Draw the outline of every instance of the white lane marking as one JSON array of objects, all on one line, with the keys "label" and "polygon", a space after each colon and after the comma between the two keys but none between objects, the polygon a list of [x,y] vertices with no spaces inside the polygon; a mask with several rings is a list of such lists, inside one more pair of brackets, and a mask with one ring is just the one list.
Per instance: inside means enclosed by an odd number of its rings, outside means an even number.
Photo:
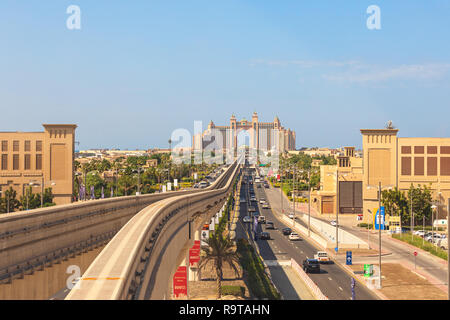
[{"label": "white lane marking", "polygon": [[67,292],[68,290],[69,289],[65,289],[64,292]]},{"label": "white lane marking", "polygon": [[50,300],[54,300],[56,298],[50,298]]},{"label": "white lane marking", "polygon": [[330,277],[327,278],[331,281],[333,279]]},{"label": "white lane marking", "polygon": [[339,288],[342,292],[343,291],[342,287],[339,286]]}]

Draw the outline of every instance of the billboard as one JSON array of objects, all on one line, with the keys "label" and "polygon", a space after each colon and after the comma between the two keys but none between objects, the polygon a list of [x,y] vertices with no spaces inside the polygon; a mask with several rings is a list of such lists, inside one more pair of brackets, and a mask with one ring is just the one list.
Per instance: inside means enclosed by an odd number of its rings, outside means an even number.
[{"label": "billboard", "polygon": [[175,297],[177,297],[181,295],[186,296],[187,296],[187,267],[185,266],[179,266],[173,277],[173,293]]}]

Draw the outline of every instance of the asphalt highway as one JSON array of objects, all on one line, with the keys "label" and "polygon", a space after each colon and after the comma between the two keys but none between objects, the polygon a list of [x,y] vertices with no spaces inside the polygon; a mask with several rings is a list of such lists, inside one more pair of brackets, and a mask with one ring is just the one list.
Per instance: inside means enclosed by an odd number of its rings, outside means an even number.
[{"label": "asphalt highway", "polygon": [[[301,266],[303,261],[307,258],[313,258],[315,253],[319,250],[310,243],[302,238],[298,241],[290,241],[287,236],[282,234],[282,229],[286,227],[292,228],[292,225],[288,225],[275,216],[271,208],[267,209],[263,209],[259,201],[262,198],[268,201],[263,184],[259,189],[256,185],[252,186],[258,202],[250,202],[249,191],[252,187],[247,180],[246,184],[243,184],[241,190],[241,198],[245,197],[247,203],[241,203],[241,221],[246,212],[249,204],[256,208],[257,212],[266,217],[266,221],[273,221],[276,230],[267,230],[264,223],[257,226],[257,232],[265,231],[270,233],[271,240],[264,240],[258,239],[256,242],[259,248],[260,253],[264,260],[289,260],[292,258]],[[332,263],[328,264],[321,264],[321,272],[317,274],[312,273],[308,274],[312,280],[316,283],[324,294],[331,300],[348,300],[352,298],[351,285],[351,281],[352,277],[338,265]],[[356,300],[373,300],[377,298],[370,290],[355,280],[355,296]],[[252,232],[253,223],[247,223],[248,230]],[[296,220],[297,224],[301,220]]]}]

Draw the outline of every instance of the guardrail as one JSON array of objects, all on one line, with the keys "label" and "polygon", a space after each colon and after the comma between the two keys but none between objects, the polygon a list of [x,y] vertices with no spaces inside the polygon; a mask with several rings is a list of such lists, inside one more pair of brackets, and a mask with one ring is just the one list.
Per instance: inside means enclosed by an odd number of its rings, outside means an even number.
[{"label": "guardrail", "polygon": [[231,190],[234,178],[238,172],[239,166],[237,160],[223,176],[217,186],[223,186],[216,189],[164,199],[149,206],[142,210],[131,219],[127,223],[116,235],[101,252],[66,298],[68,300],[89,299],[112,300],[135,299],[163,299],[170,296],[170,281],[179,263],[180,252],[187,248],[189,241],[189,236],[192,217],[199,214],[207,216],[208,210],[224,201]]},{"label": "guardrail", "polygon": [[42,208],[26,211],[16,212],[0,216],[0,279],[12,278],[25,272],[33,265],[42,265],[58,258],[61,251],[72,249],[78,243],[89,242],[94,238],[105,234],[116,233],[133,216],[144,208],[158,201],[177,196],[202,192],[206,190],[214,190],[222,187],[226,180],[228,169],[208,188],[199,190],[179,191],[145,195],[120,197],[87,201],[46,208]]}]

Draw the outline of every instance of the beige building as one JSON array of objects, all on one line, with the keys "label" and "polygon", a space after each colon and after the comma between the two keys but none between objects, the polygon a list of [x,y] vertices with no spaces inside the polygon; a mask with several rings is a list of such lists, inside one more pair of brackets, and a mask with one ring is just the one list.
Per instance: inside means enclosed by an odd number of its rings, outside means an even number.
[{"label": "beige building", "polygon": [[[355,147],[345,147],[343,156],[337,156],[337,165],[320,165],[320,189],[316,190],[311,193],[311,204],[320,214],[336,214],[336,208],[339,207],[339,214],[362,214],[363,207],[362,204],[362,193],[363,163],[362,158],[355,157]],[[336,198],[337,186],[337,180],[339,182],[338,199]]]},{"label": "beige building", "polygon": [[275,150],[279,152],[286,152],[290,150],[295,150],[295,131],[282,127],[279,118],[275,117],[273,122],[260,122],[257,113],[254,111],[251,122],[245,119],[238,121],[234,115],[231,116],[229,126],[217,126],[211,121],[208,126],[207,130],[200,134],[194,135],[193,140],[193,149],[197,151],[202,150],[221,150],[225,152],[233,150],[235,154],[239,146],[246,145],[255,150],[266,151]]},{"label": "beige building", "polygon": [[431,187],[433,194],[433,199],[440,202],[438,213],[438,218],[445,218],[447,214],[447,200],[450,196],[450,138],[405,138],[397,137],[398,129],[362,129],[364,169],[363,182],[363,195],[364,221],[373,221],[373,213],[378,206],[377,189],[380,182],[383,189],[396,187],[402,191],[407,191],[412,183],[416,188],[418,185]]},{"label": "beige building", "polygon": [[23,195],[29,185],[34,182],[33,193],[41,193],[42,183],[44,188],[51,187],[54,195],[55,195],[54,202],[60,204],[70,203],[72,199],[74,174],[73,164],[74,158],[75,133],[76,125],[69,124],[43,124],[44,132],[0,132],[0,190],[4,191],[12,187],[17,193],[17,200]]}]

